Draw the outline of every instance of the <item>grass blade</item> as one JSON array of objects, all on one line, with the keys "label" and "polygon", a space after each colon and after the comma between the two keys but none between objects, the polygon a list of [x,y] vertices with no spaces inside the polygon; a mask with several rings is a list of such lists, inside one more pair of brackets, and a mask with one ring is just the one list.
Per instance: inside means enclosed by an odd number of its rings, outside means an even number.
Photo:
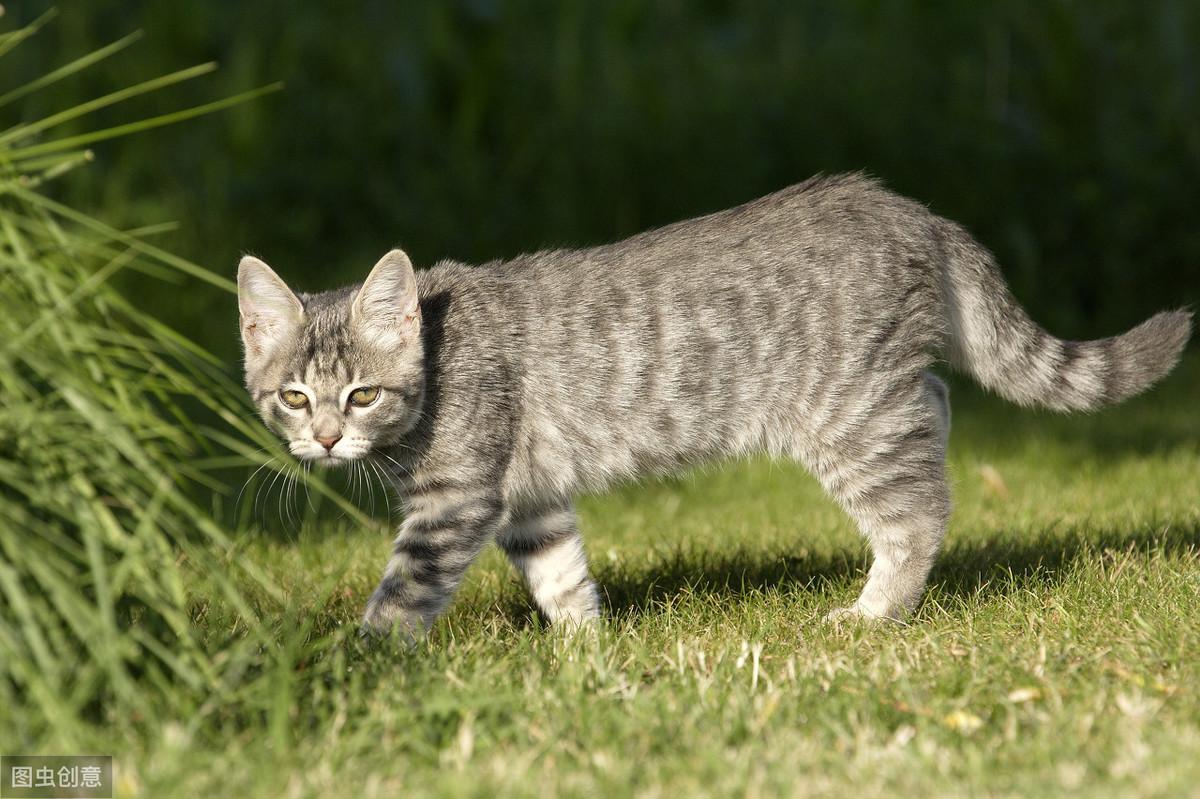
[{"label": "grass blade", "polygon": [[120,137],[183,121],[238,105],[282,89],[283,83],[276,83],[220,100],[183,110],[149,118],[139,121],[45,143],[12,150],[9,155],[10,159],[17,160],[60,150],[74,148],[113,138]]},{"label": "grass blade", "polygon": [[142,37],[142,31],[135,31],[120,39],[85,55],[22,86],[14,89],[0,96],[0,108],[14,101],[55,83],[89,67],[121,51]]},{"label": "grass blade", "polygon": [[210,73],[216,69],[216,63],[209,62],[152,79],[89,101],[28,124],[18,126],[0,135],[0,145],[28,137],[63,123],[126,100]]}]

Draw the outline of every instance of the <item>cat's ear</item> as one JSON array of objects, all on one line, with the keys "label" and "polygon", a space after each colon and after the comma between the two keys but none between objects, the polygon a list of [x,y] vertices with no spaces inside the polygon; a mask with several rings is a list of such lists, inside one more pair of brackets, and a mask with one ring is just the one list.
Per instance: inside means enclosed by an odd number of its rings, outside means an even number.
[{"label": "cat's ear", "polygon": [[403,251],[395,248],[378,261],[358,291],[352,306],[352,319],[368,337],[383,346],[395,346],[412,340],[420,330],[420,313],[418,301],[416,278],[411,261]]},{"label": "cat's ear", "polygon": [[244,345],[247,369],[252,369],[263,362],[275,347],[292,336],[303,317],[303,305],[278,275],[262,261],[251,256],[245,256],[240,260],[237,279],[241,334]]}]

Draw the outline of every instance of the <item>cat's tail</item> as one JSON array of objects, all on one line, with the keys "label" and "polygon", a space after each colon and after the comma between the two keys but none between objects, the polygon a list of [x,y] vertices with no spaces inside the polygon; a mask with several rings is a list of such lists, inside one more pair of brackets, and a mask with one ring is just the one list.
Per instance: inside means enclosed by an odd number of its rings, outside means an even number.
[{"label": "cat's tail", "polygon": [[972,375],[979,383],[1013,402],[1028,406],[1041,406],[1061,411],[1094,409],[1115,403],[1142,392],[1168,373],[1177,363],[1191,332],[1192,313],[1182,310],[1161,312],[1122,335],[1090,341],[1068,341],[1053,337],[1032,320],[1012,296],[991,254],[955,223],[943,223],[948,256],[941,279],[948,330],[948,355],[952,365]]}]

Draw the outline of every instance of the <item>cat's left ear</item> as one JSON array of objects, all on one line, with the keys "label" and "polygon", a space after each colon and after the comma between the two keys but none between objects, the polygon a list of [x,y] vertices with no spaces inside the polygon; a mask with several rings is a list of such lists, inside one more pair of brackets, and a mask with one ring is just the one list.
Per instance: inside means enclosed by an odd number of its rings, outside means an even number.
[{"label": "cat's left ear", "polygon": [[420,314],[415,273],[411,261],[403,251],[395,248],[378,261],[357,293],[352,306],[352,319],[372,339],[383,346],[396,346],[412,340],[420,330]]},{"label": "cat's left ear", "polygon": [[295,329],[302,319],[304,311],[302,303],[281,278],[264,262],[252,256],[244,256],[239,263],[237,282],[241,329],[247,369],[253,370],[263,363],[274,349],[294,335]]}]

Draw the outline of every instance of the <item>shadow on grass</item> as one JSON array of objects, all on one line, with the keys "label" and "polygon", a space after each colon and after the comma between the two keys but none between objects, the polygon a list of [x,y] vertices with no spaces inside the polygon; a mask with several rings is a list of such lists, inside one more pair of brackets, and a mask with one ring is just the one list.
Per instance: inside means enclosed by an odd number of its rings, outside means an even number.
[{"label": "shadow on grass", "polygon": [[[652,613],[681,594],[718,595],[735,603],[750,594],[776,587],[798,587],[820,594],[857,593],[869,564],[865,550],[844,550],[831,555],[803,556],[782,553],[685,549],[650,565],[611,567],[603,564],[595,571],[611,618]],[[1150,524],[1134,529],[1110,529],[1086,532],[1074,530],[1048,532],[1029,540],[998,539],[954,543],[940,556],[930,582],[939,595],[965,598],[1039,590],[1058,584],[1076,563],[1115,552],[1176,554],[1200,551],[1200,524],[1191,521],[1183,526]],[[530,605],[522,598],[510,595],[502,605],[512,619],[530,619]]]}]

